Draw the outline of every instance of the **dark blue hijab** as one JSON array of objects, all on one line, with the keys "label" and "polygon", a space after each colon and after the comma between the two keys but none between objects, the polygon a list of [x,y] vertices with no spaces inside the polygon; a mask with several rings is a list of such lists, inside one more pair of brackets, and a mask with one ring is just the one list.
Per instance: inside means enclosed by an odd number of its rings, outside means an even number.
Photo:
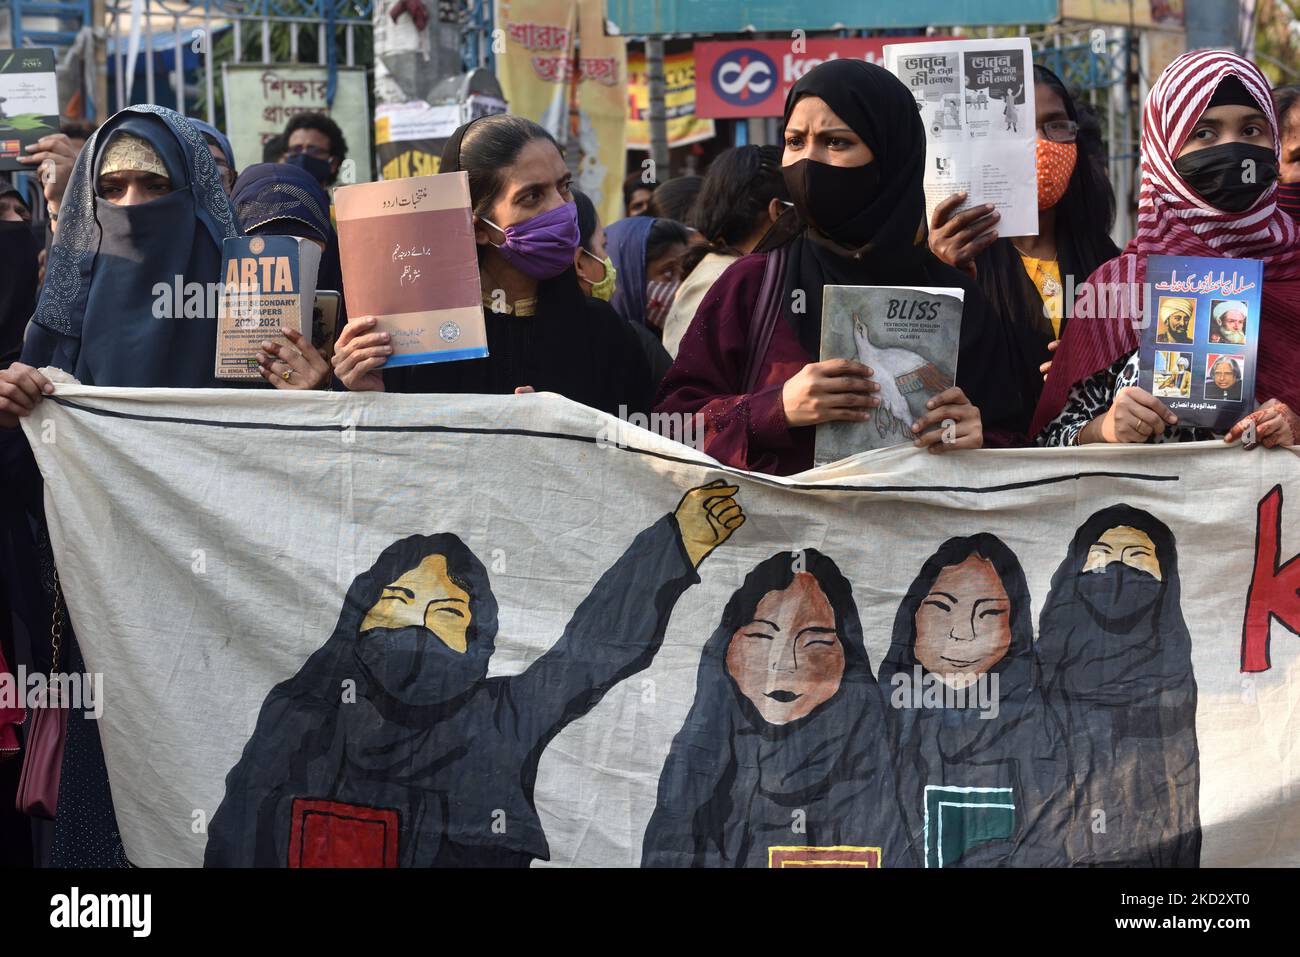
[{"label": "dark blue hijab", "polygon": [[233,172],[237,169],[232,147],[228,137],[214,126],[198,119],[188,118],[190,123],[195,127],[206,137],[214,141],[225,157],[227,165]]},{"label": "dark blue hijab", "polygon": [[645,325],[646,252],[649,234],[657,219],[647,216],[624,218],[606,227],[605,236],[607,252],[617,271],[617,281],[610,303],[619,314],[634,325]]},{"label": "dark blue hijab", "polygon": [[[188,121],[172,110],[152,105],[136,105],[119,112],[91,136],[75,162],[64,200],[42,292],[24,348],[21,361],[36,366],[52,365],[74,374],[84,385],[150,387],[218,387],[226,384],[214,378],[216,316],[205,290],[219,281],[223,241],[241,233],[205,139]],[[175,190],[143,205],[116,206],[96,195],[97,174],[105,146],[123,132],[148,141],[162,159]],[[191,301],[190,316],[176,310],[175,284],[201,284],[205,294]]]},{"label": "dark blue hijab", "polygon": [[[232,198],[240,224],[247,233],[267,233],[302,236],[310,236],[328,244],[335,234],[329,216],[329,199],[317,181],[303,169],[286,164],[263,163],[250,166],[241,173],[234,186]],[[272,225],[284,220],[296,222],[287,231],[275,229]],[[306,233],[299,228],[302,224],[309,228]]]},{"label": "dark blue hijab", "polygon": [[[329,216],[330,199],[318,182],[302,168],[286,164],[263,163],[250,166],[242,172],[234,186],[232,197],[239,223],[247,234],[284,235],[317,239],[325,244],[318,272],[317,288],[343,292],[338,238]],[[341,313],[339,318],[340,330],[346,313]]]}]

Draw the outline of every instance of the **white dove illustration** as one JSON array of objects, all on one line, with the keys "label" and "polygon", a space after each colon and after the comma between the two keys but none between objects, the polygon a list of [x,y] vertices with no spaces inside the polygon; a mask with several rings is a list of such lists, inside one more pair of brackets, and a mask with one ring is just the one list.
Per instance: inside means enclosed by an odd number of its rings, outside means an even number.
[{"label": "white dove illustration", "polygon": [[877,414],[887,410],[894,419],[909,426],[914,418],[905,395],[923,388],[919,374],[922,369],[929,364],[926,359],[907,349],[899,347],[880,347],[871,342],[867,327],[858,316],[853,316],[853,332],[859,360],[874,371],[874,379],[880,386],[878,397],[882,402]]}]

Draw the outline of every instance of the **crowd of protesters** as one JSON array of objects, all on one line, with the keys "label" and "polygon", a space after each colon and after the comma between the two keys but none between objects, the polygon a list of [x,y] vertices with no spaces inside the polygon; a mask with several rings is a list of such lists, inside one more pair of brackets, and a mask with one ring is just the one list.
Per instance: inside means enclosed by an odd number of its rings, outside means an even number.
[{"label": "crowd of protesters", "polygon": [[[1271,87],[1254,63],[1228,52],[1196,50],[1175,60],[1153,86],[1144,108],[1136,237],[1121,252],[1110,239],[1117,211],[1098,120],[1050,70],[1035,67],[1039,226],[1036,236],[1002,236],[997,211],[955,195],[925,215],[925,131],[911,92],[888,71],[862,60],[831,60],[807,72],[788,93],[780,146],[738,146],[717,156],[704,175],[658,181],[638,170],[624,184],[625,219],[602,224],[591,199],[578,192],[556,140],[534,121],[508,114],[484,116],[459,128],[444,147],[440,169],[468,174],[489,351],[484,359],[387,369],[393,345],[371,316],[344,316],[330,361],[293,329],[261,345],[259,387],[424,393],[556,394],[615,415],[652,411],[702,416],[704,452],[730,466],[788,476],[812,466],[815,425],[869,419],[880,403],[874,369],[848,359],[820,360],[822,289],[826,284],[957,287],[964,297],[956,380],[911,427],[916,447],[941,455],[969,449],[1218,439],[1270,447],[1300,442],[1300,92]],[[69,128],[28,148],[49,214],[43,237],[32,230],[27,196],[0,184],[0,428],[3,589],[3,652],[38,670],[50,664],[40,638],[61,606],[35,466],[18,425],[54,387],[41,368],[54,367],[89,385],[185,388],[233,387],[214,378],[215,318],[157,318],[153,290],[159,282],[219,282],[223,239],[246,234],[293,235],[322,248],[319,286],[344,292],[329,196],[348,154],[341,130],[323,114],[298,115],[264,150],[263,162],[240,171],[221,131],[165,109],[132,106],[96,128]],[[1223,435],[1188,427],[1137,382],[1137,334],[1130,316],[1075,316],[1065,291],[1081,282],[1141,285],[1148,255],[1254,258],[1265,263],[1253,412]],[[95,724],[69,724],[57,821],[37,823],[23,853],[44,865],[125,865]],[[64,636],[65,668],[82,667],[71,626]],[[0,794],[12,792],[13,763],[0,766]],[[1238,174],[1244,160],[1254,161],[1249,183]]]}]

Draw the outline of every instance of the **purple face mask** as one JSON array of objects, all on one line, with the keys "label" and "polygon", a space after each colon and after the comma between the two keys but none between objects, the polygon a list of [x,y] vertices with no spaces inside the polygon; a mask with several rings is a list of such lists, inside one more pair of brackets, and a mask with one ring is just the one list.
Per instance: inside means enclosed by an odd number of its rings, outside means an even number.
[{"label": "purple face mask", "polygon": [[569,202],[564,205],[502,229],[484,217],[480,217],[485,223],[504,234],[504,243],[493,243],[510,263],[530,277],[539,280],[554,278],[572,265],[580,240],[575,202]]}]

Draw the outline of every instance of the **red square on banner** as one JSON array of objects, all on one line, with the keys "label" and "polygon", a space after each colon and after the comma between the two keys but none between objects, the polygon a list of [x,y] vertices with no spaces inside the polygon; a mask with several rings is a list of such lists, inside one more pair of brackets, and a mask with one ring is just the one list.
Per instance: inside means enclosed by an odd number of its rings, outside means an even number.
[{"label": "red square on banner", "polygon": [[398,816],[396,810],[372,808],[333,801],[296,798],[293,802],[288,866],[292,868],[335,868],[348,867],[367,868],[396,867],[398,847]]}]

